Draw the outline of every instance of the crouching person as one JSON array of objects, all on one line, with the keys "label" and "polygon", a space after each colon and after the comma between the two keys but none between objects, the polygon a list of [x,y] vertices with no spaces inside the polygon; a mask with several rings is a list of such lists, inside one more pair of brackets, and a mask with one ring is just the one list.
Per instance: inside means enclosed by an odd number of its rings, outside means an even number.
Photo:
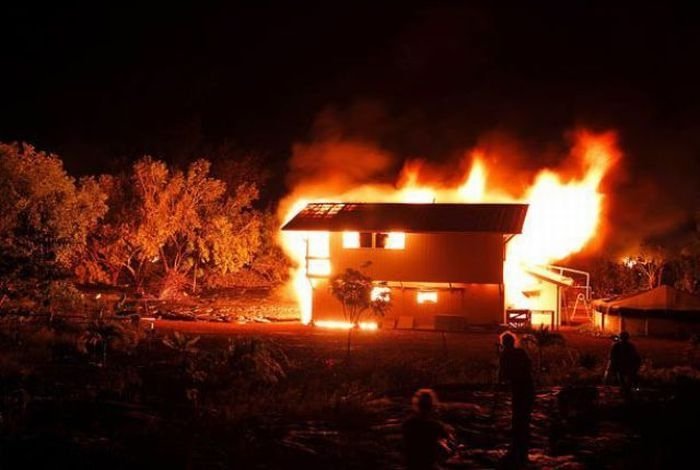
[{"label": "crouching person", "polygon": [[413,415],[402,424],[404,451],[406,462],[406,467],[411,470],[440,469],[440,463],[449,458],[450,450],[450,434],[447,428],[436,416],[435,409],[437,402],[436,394],[430,389],[419,389],[413,397]]}]

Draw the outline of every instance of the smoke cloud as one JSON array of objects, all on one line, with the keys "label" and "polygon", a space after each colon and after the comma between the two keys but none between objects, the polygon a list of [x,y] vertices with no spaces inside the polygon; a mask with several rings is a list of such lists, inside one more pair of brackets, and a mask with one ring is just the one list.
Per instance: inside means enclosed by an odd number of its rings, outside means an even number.
[{"label": "smoke cloud", "polygon": [[[579,178],[586,170],[586,162],[580,156],[581,150],[574,145],[583,130],[579,128],[563,132],[547,141],[527,139],[501,129],[484,132],[470,140],[470,144],[446,148],[436,139],[433,152],[417,155],[406,149],[406,143],[420,133],[422,143],[430,136],[426,128],[414,129],[415,120],[392,117],[378,104],[362,102],[343,110],[331,107],[318,115],[308,139],[294,144],[287,180],[290,192],[280,205],[281,218],[288,217],[293,203],[303,197],[306,201],[329,199],[341,195],[371,200],[376,191],[389,191],[410,183],[435,187],[454,187],[463,182],[475,158],[481,160],[486,168],[488,193],[499,201],[521,199],[532,185],[539,171],[546,168],[554,171],[565,180]],[[581,255],[622,255],[636,248],[647,239],[660,236],[686,222],[692,213],[686,205],[674,204],[671,192],[666,190],[663,181],[637,170],[634,157],[622,144],[621,155],[616,156],[614,168],[605,175],[601,184],[604,200],[603,220],[595,240],[587,246]],[[617,140],[625,136],[609,132],[602,135],[618,149]]]}]

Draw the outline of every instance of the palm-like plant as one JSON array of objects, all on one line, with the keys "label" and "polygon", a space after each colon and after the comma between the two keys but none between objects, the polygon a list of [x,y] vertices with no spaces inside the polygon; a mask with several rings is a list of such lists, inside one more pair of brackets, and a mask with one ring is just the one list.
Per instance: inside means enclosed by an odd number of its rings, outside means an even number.
[{"label": "palm-like plant", "polygon": [[198,353],[199,349],[197,346],[201,336],[191,337],[177,331],[175,331],[172,336],[165,337],[162,341],[164,345],[175,351],[179,354],[183,370],[187,368],[188,358]]},{"label": "palm-like plant", "polygon": [[[332,294],[341,302],[345,319],[356,327],[365,313],[368,312],[375,316],[383,316],[391,307],[390,297],[386,296],[382,296],[373,300],[371,294],[374,285],[370,277],[355,269],[348,268],[341,274],[334,277],[331,281],[330,289]],[[353,328],[349,328],[347,340],[347,356],[350,357],[351,337]]]},{"label": "palm-like plant", "polygon": [[198,352],[196,345],[200,338],[199,336],[194,337],[190,337],[182,333],[175,331],[172,336],[165,337],[163,340],[163,344],[174,350],[179,352],[184,355],[191,354]]},{"label": "palm-like plant", "polygon": [[91,322],[81,335],[77,338],[77,349],[85,355],[91,351],[96,352],[100,349],[102,358],[100,365],[104,367],[107,363],[107,355],[108,349],[116,343],[125,339],[128,335],[123,326],[119,323],[98,319]]},{"label": "palm-like plant", "polygon": [[564,346],[566,343],[565,339],[561,334],[552,332],[549,328],[541,324],[540,327],[531,333],[525,335],[521,338],[521,342],[525,348],[537,350],[537,362],[538,370],[542,370],[543,354],[543,350],[548,347],[557,346]]}]

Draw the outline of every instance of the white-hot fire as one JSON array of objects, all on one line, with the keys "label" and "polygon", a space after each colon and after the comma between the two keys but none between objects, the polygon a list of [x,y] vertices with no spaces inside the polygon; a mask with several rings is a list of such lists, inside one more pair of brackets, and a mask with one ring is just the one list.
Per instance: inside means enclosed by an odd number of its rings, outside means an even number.
[{"label": "white-hot fire", "polygon": [[[504,283],[506,290],[506,306],[513,308],[529,308],[528,299],[523,293],[533,280],[523,267],[550,264],[581,251],[597,236],[603,220],[604,200],[601,184],[605,176],[620,156],[613,133],[595,134],[583,131],[578,133],[567,166],[576,166],[578,171],[543,169],[536,174],[529,188],[523,194],[522,189],[497,186],[489,187],[488,176],[491,171],[485,163],[486,156],[481,150],[470,153],[471,165],[461,184],[449,187],[421,182],[420,167],[413,165],[405,167],[398,187],[384,184],[358,186],[348,191],[337,191],[330,185],[318,184],[298,187],[282,205],[284,223],[310,202],[376,202],[437,203],[458,202],[468,203],[485,202],[522,202],[530,204],[522,233],[508,242],[506,260],[504,266]],[[302,323],[311,322],[312,284],[315,276],[331,270],[328,254],[328,234],[323,232],[282,232],[282,241],[286,251],[298,266],[292,277],[292,286],[299,303]],[[393,234],[392,243],[403,244],[403,234]],[[360,243],[353,236],[348,234],[348,243]],[[349,327],[345,322],[324,326]]]}]

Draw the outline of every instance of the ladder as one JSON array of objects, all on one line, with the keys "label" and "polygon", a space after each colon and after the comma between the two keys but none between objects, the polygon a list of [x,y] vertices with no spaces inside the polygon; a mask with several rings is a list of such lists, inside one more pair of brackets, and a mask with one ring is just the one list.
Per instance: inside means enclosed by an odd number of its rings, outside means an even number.
[{"label": "ladder", "polygon": [[572,321],[575,319],[578,311],[579,303],[583,308],[586,319],[591,320],[591,311],[590,304],[585,293],[579,292],[576,297],[570,318],[569,320]]}]

